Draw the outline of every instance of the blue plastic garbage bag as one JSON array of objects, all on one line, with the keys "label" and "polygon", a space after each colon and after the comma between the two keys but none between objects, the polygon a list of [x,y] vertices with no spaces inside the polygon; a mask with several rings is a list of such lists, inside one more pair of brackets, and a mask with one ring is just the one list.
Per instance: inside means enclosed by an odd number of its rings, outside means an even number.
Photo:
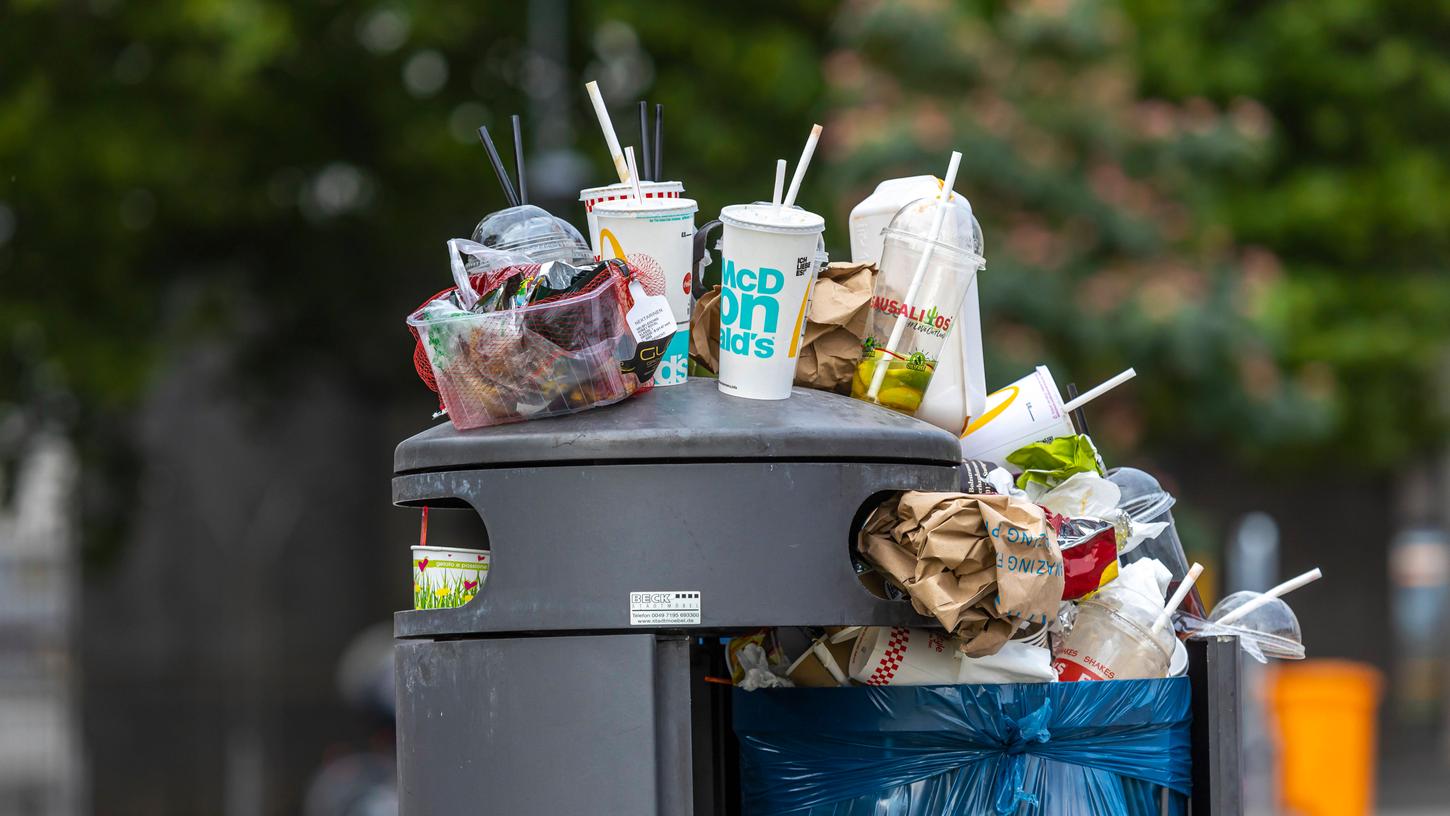
[{"label": "blue plastic garbage bag", "polygon": [[734,727],[741,743],[742,810],[750,816],[781,814],[820,816],[919,816],[1032,814],[1042,816],[1161,813],[1165,788],[1169,814],[1185,814],[1189,787],[1190,690],[1187,677],[1165,679],[1028,684],[774,689],[734,693]]}]

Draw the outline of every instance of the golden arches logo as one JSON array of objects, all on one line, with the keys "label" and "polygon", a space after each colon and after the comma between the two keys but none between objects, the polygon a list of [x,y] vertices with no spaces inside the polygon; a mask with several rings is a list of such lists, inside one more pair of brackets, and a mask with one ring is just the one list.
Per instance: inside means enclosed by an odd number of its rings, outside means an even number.
[{"label": "golden arches logo", "polygon": [[1007,394],[1006,398],[997,405],[971,421],[964,429],[961,435],[962,439],[978,430],[1005,411],[1019,395],[1020,391],[1019,386],[1013,385],[991,395]]},{"label": "golden arches logo", "polygon": [[788,359],[797,357],[799,343],[802,336],[802,326],[806,313],[807,301],[809,297],[811,289],[811,285],[807,284],[802,300],[797,319],[794,326],[791,342],[788,351]]},{"label": "golden arches logo", "polygon": [[609,229],[605,228],[600,230],[600,243],[601,249],[605,246],[606,242],[613,253],[612,257],[624,260],[626,256],[622,247],[616,236]]}]

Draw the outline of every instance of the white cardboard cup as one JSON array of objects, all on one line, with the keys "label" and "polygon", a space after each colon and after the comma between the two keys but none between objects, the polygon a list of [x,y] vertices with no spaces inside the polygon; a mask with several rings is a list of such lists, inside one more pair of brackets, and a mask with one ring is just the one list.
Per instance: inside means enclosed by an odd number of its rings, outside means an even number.
[{"label": "white cardboard cup", "polygon": [[[592,252],[596,258],[600,258],[600,248],[597,244],[598,225],[593,209],[602,202],[634,198],[633,184],[617,183],[604,186],[582,189],[578,200],[583,203],[586,210],[587,230]],[[678,181],[640,181],[640,188],[646,200],[661,198],[665,199],[680,198],[684,192],[683,184]]]},{"label": "white cardboard cup", "polygon": [[1011,470],[1006,461],[1007,456],[1025,445],[1049,440],[1056,437],[1073,435],[1075,431],[1050,371],[1044,366],[1037,366],[1035,371],[1007,387],[988,396],[985,411],[968,424],[961,436],[963,458],[984,460]]},{"label": "white cardboard cup", "polygon": [[722,281],[720,309],[719,389],[726,394],[753,399],[778,400],[790,397],[803,333],[810,292],[817,275],[824,218],[800,209],[778,210],[770,204],[730,205],[722,210]]},{"label": "white cardboard cup", "polygon": [[943,633],[930,630],[900,627],[868,627],[857,639],[851,654],[849,669],[852,678],[867,685],[927,685],[956,684],[961,671],[958,649],[954,640]]},{"label": "white cardboard cup", "polygon": [[414,609],[445,608],[462,606],[476,596],[486,581],[490,562],[490,551],[482,550],[413,545],[411,549],[413,561]]},{"label": "white cardboard cup", "polygon": [[684,198],[646,199],[642,202],[634,199],[599,202],[592,210],[598,231],[590,237],[601,259],[620,257],[628,260],[639,269],[646,289],[650,294],[662,295],[668,300],[675,323],[675,332],[654,376],[654,385],[661,386],[683,384],[687,378],[691,300],[692,260],[697,202]]}]

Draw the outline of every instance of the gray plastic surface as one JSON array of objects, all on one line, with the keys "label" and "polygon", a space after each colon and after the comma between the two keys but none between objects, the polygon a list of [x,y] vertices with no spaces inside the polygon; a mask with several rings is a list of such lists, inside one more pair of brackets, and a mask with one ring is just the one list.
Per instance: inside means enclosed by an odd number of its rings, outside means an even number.
[{"label": "gray plastic surface", "polygon": [[961,457],[959,441],[951,434],[919,420],[845,396],[797,387],[787,401],[759,401],[723,395],[713,379],[697,378],[677,386],[661,387],[614,405],[565,416],[460,432],[447,420],[401,443],[394,452],[396,474],[529,463],[638,460],[831,459],[958,463]]},{"label": "gray plastic surface", "polygon": [[629,814],[633,816],[675,816],[692,812],[688,644],[684,638],[662,638],[643,634],[594,637],[550,637],[399,642],[395,650],[400,811],[403,816],[433,816],[452,813],[509,816],[558,816],[562,814]]},{"label": "gray plastic surface", "polygon": [[959,474],[954,467],[884,463],[790,462],[769,461],[506,468],[406,475],[394,479],[394,500],[400,503],[428,504],[454,496],[477,508],[486,525],[492,554],[488,577],[475,599],[460,608],[398,612],[394,631],[403,638],[486,632],[593,631],[630,629],[630,592],[702,592],[700,623],[669,629],[821,625],[924,625],[908,602],[881,600],[862,587],[851,565],[852,521],[882,493],[901,489],[955,490]]}]

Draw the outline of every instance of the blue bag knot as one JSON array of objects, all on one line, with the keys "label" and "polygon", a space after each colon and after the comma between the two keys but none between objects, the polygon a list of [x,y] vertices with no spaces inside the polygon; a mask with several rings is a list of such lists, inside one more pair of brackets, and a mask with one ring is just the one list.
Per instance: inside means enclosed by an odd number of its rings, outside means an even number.
[{"label": "blue bag knot", "polygon": [[1020,802],[1035,805],[1039,804],[1037,797],[1026,792],[1024,787],[1025,765],[1025,755],[1033,745],[1049,742],[1051,735],[1046,725],[1052,714],[1052,703],[1050,698],[1029,715],[1006,722],[1006,738],[1001,750],[1006,755],[999,765],[994,784],[995,811],[1001,816],[1015,812]]}]

